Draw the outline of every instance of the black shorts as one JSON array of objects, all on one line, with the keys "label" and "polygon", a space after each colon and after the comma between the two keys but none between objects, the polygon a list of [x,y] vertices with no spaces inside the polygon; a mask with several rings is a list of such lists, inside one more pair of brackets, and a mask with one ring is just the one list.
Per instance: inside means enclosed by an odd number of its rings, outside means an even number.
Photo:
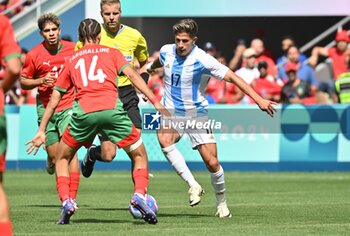
[{"label": "black shorts", "polygon": [[136,128],[140,129],[142,128],[141,123],[141,119],[139,107],[138,108],[139,99],[135,90],[132,85],[128,85],[126,86],[118,87],[119,97],[121,101],[123,104],[124,110],[128,112],[127,113],[132,122]]}]

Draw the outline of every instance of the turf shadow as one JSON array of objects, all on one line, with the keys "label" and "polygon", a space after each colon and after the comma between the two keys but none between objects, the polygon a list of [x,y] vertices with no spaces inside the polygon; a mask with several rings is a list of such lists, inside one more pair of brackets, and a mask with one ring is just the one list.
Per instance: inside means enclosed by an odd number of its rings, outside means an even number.
[{"label": "turf shadow", "polygon": [[[25,205],[25,207],[29,207],[40,208],[60,208],[61,206],[60,204],[52,205],[44,205],[40,204],[42,205]],[[79,204],[78,207],[81,208],[79,207],[86,209],[87,206],[88,208],[88,205],[83,205]]]},{"label": "turf shadow", "polygon": [[112,219],[75,219],[73,220],[72,221],[72,222],[77,223],[103,223],[107,224],[124,223],[130,223],[130,220],[126,220]]},{"label": "turf shadow", "polygon": [[180,214],[182,213],[175,214],[159,213],[158,212],[157,217],[178,217],[187,218],[185,217],[190,218],[204,218],[211,217],[214,215],[210,214],[190,214],[186,213]]},{"label": "turf shadow", "polygon": [[33,207],[36,208],[34,207],[41,208],[58,208],[61,206],[59,205],[26,205],[26,207]]},{"label": "turf shadow", "polygon": [[128,208],[84,208],[84,210],[88,210],[99,211],[128,211]]},{"label": "turf shadow", "polygon": [[136,220],[132,222],[132,224],[137,225],[146,225],[144,224],[148,225],[149,224],[142,219],[138,219],[140,220]]}]

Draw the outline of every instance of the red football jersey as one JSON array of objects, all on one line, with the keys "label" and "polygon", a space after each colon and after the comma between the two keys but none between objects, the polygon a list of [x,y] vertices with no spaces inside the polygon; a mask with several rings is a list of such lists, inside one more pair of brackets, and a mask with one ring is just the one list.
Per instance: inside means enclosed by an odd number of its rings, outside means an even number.
[{"label": "red football jersey", "polygon": [[119,50],[99,45],[86,45],[74,54],[66,63],[65,67],[56,84],[56,89],[60,91],[65,91],[74,87],[76,92],[76,98],[85,113],[89,113],[97,111],[115,109],[118,96],[117,89],[117,74],[120,74],[125,67],[130,65]]},{"label": "red football jersey", "polygon": [[[57,79],[60,73],[61,73],[65,63],[73,54],[74,52],[75,43],[61,40],[61,45],[57,53],[55,54],[50,53],[44,46],[44,42],[43,42],[35,47],[27,54],[26,58],[21,74],[22,79],[34,79],[41,78],[45,76],[50,72],[56,72]],[[75,97],[73,87],[65,94],[57,107],[56,112],[58,112],[66,109],[72,107]],[[46,107],[50,99],[54,86],[40,85],[38,89],[39,98],[42,104]]]},{"label": "red football jersey", "polygon": [[[7,17],[1,14],[0,15],[0,64],[3,59],[6,61],[9,58],[16,56],[20,57],[21,51],[16,41],[14,34],[13,29]],[[3,113],[4,105],[4,93],[2,88],[0,86],[0,115],[4,114]]]},{"label": "red football jersey", "polygon": [[346,58],[348,53],[350,54],[350,50],[348,49],[344,52],[339,52],[336,47],[332,47],[328,49],[328,54],[331,59],[332,59],[333,71],[333,76],[335,80],[337,79],[339,75],[348,71]]}]

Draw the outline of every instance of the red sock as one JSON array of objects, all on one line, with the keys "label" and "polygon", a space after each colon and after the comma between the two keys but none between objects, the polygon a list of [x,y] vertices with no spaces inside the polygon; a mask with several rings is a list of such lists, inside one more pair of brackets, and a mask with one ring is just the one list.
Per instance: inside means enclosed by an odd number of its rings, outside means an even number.
[{"label": "red sock", "polygon": [[12,236],[12,226],[11,222],[0,222],[0,235],[3,236]]},{"label": "red sock", "polygon": [[139,194],[145,195],[147,191],[148,183],[148,170],[144,169],[137,169],[133,171],[132,176],[133,174],[134,188],[134,192],[137,193],[141,193]]},{"label": "red sock", "polygon": [[56,180],[56,186],[60,199],[62,202],[62,204],[65,200],[69,199],[69,188],[70,178],[66,176],[58,176]]},{"label": "red sock", "polygon": [[70,198],[75,199],[76,199],[78,189],[80,180],[80,173],[78,172],[70,172],[70,183],[69,187],[70,189],[69,194]]}]

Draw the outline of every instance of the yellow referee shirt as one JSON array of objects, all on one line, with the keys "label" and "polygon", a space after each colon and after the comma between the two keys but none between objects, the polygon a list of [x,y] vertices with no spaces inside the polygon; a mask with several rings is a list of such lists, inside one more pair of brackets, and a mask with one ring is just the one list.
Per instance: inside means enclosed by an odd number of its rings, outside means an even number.
[{"label": "yellow referee shirt", "polygon": [[[127,61],[133,66],[135,56],[141,64],[142,62],[146,61],[149,56],[147,48],[147,43],[145,39],[139,31],[135,29],[125,25],[121,25],[121,29],[114,34],[110,32],[101,24],[101,38],[100,45],[108,46],[109,47],[119,49],[124,56]],[[131,81],[125,76],[123,75],[118,77],[118,87],[126,86],[131,84]],[[78,41],[76,45],[75,50],[82,48],[82,42]]]}]

